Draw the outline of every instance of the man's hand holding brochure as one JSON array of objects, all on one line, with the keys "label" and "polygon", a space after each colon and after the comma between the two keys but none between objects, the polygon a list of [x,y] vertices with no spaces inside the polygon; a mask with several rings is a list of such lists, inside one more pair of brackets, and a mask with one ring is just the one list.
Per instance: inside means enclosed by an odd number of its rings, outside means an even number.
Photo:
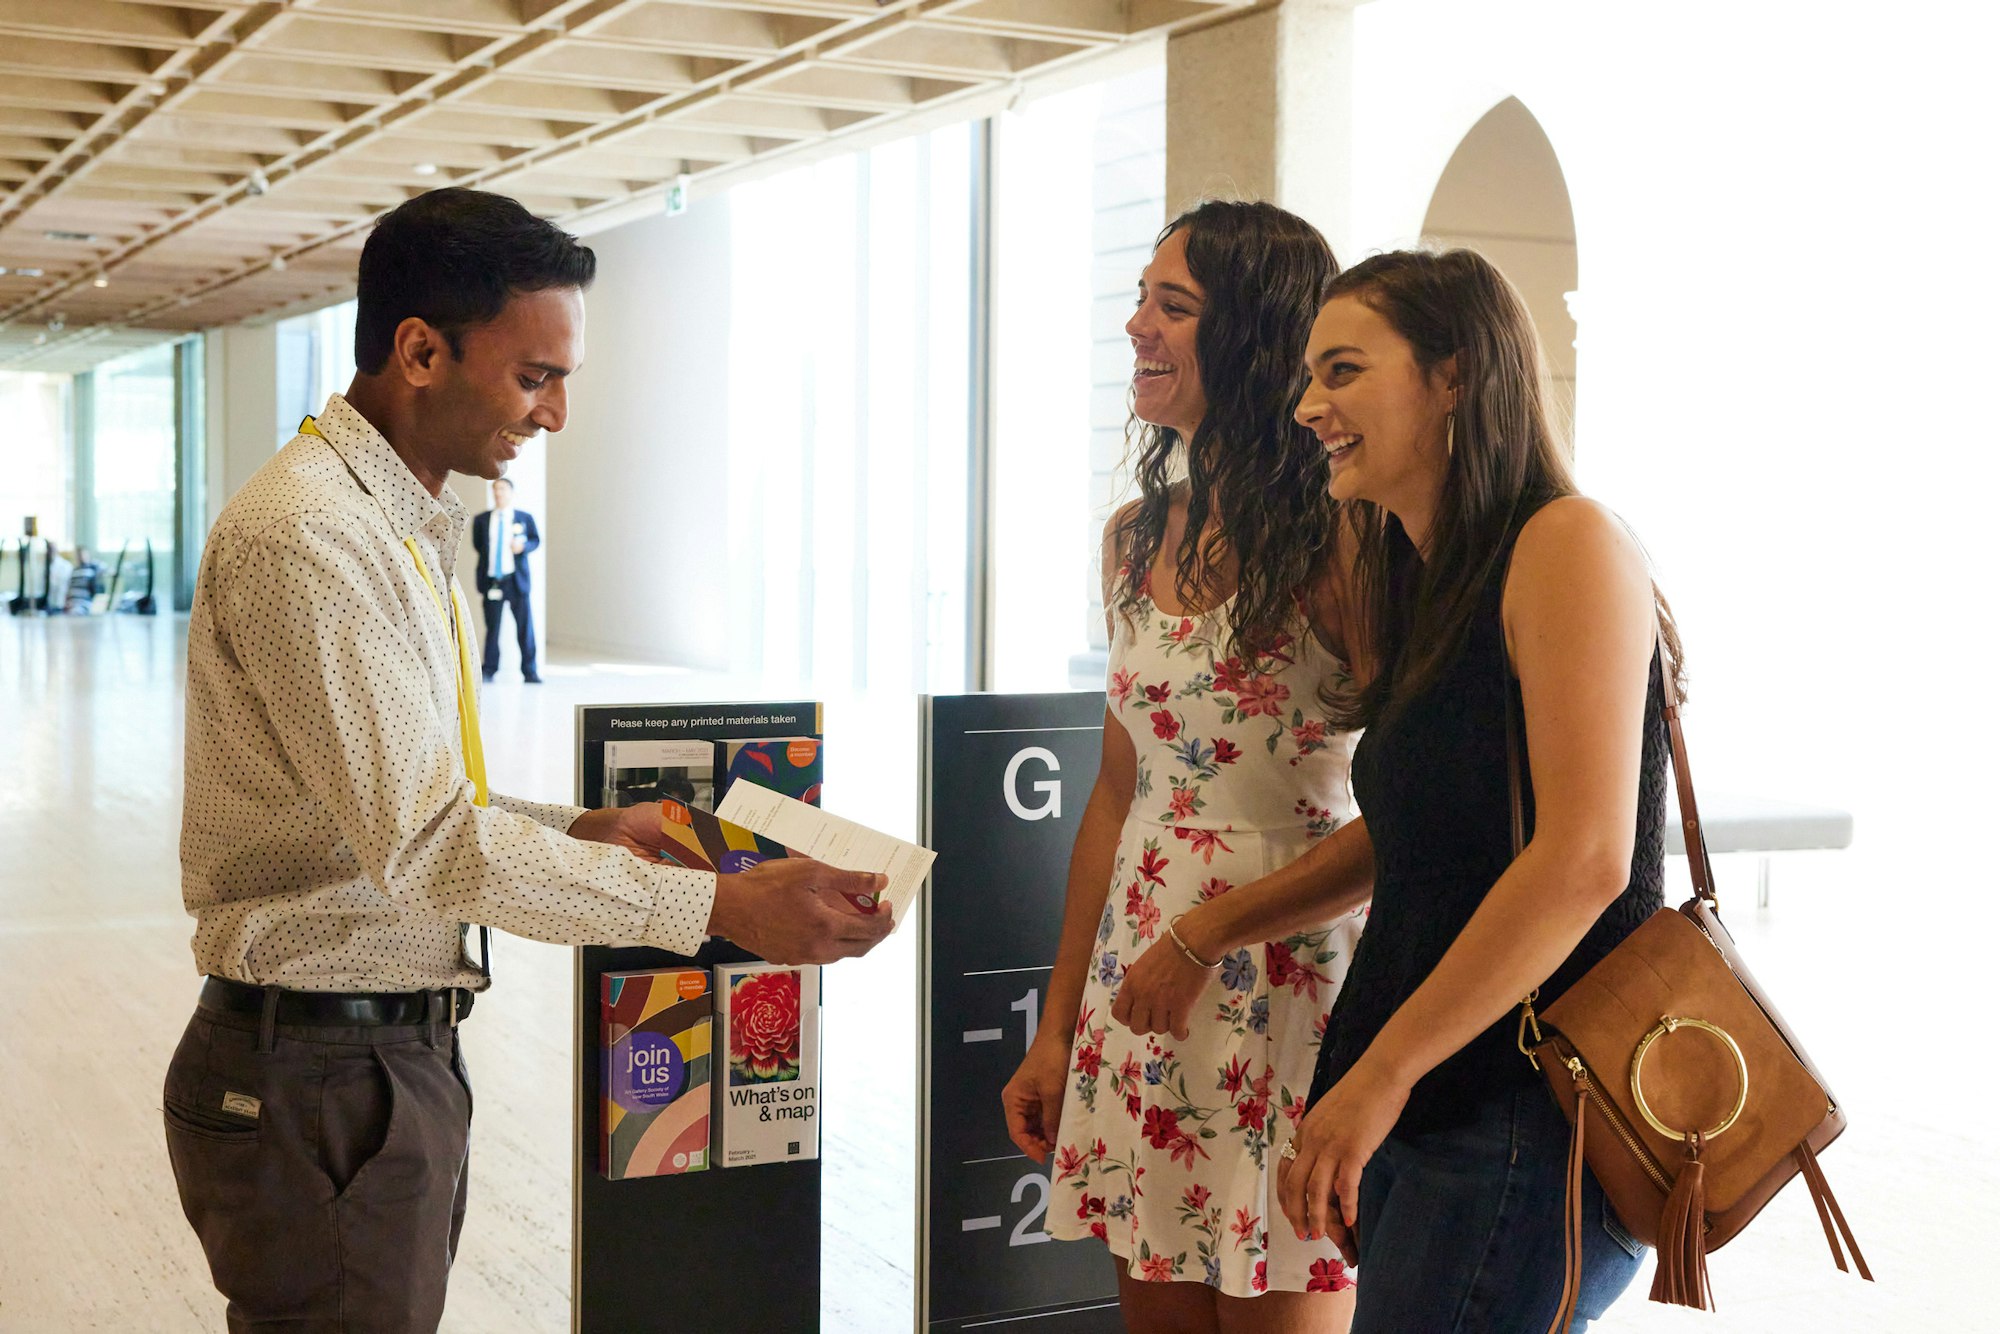
[{"label": "man's hand holding brochure", "polygon": [[797,856],[810,857],[843,870],[880,873],[887,882],[871,895],[851,896],[850,901],[867,913],[889,912],[892,928],[901,924],[921,888],[936,855],[932,851],[828,813],[745,780],[734,781],[716,812],[718,818],[786,848]]},{"label": "man's hand holding brochure", "polygon": [[714,814],[679,802],[646,803],[646,815],[656,811],[661,844],[636,850],[646,857],[719,873],[709,930],[774,963],[813,964],[864,954],[899,925],[922,885],[936,854],[739,778]]}]

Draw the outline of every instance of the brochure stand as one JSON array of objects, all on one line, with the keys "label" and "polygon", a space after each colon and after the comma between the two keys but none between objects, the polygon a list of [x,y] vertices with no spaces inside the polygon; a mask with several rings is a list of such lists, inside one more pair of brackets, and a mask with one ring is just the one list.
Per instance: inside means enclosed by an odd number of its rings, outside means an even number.
[{"label": "brochure stand", "polygon": [[[600,1174],[601,1077],[600,980],[605,972],[750,961],[756,957],[722,941],[712,941],[693,957],[644,948],[587,947],[577,951],[572,1326],[580,1334],[615,1334],[661,1329],[817,1331],[820,1317],[822,1176],[818,1159],[613,1181]],[[670,765],[644,762],[673,756],[647,752],[647,743],[823,737],[821,706],[815,703],[735,704],[581,706],[578,710],[577,804],[592,807],[668,796],[709,806],[719,795]],[[607,746],[628,747],[639,763],[627,766],[615,750],[607,767]]]},{"label": "brochure stand", "polygon": [[1052,1188],[1047,1168],[1027,1160],[1009,1140],[999,1097],[1034,1035],[1060,936],[1071,847],[1099,765],[1105,700],[1102,693],[933,697],[923,700],[923,842],[937,852],[920,935],[920,1045],[917,1261],[919,1334],[1002,1326],[1011,1334],[1115,1334],[1122,1329],[1111,1268],[1102,1245],[1057,1243],[1042,1229],[1049,1211],[1075,1208],[1068,1186]]}]

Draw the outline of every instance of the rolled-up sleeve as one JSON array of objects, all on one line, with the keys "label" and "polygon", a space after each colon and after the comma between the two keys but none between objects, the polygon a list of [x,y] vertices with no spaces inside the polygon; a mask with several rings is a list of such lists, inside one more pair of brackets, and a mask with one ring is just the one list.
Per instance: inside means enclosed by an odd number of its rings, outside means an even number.
[{"label": "rolled-up sleeve", "polygon": [[531,819],[536,823],[559,832],[565,832],[586,812],[586,808],[554,803],[542,803],[489,791],[489,806]]}]

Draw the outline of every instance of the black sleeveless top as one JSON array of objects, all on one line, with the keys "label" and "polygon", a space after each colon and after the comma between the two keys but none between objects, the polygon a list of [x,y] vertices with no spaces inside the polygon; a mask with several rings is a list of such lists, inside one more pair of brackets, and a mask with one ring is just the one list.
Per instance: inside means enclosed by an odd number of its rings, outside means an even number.
[{"label": "black sleeveless top", "polygon": [[[1394,708],[1365,731],[1352,757],[1352,783],[1374,847],[1375,887],[1369,918],[1329,1020],[1310,1097],[1314,1102],[1353,1066],[1396,1010],[1424,982],[1513,859],[1506,731],[1509,693],[1520,709],[1519,685],[1508,672],[1500,608],[1512,538],[1508,539],[1460,650],[1428,688]],[[1661,906],[1668,743],[1662,712],[1663,684],[1656,657],[1648,690],[1633,857],[1629,883],[1539,992],[1542,1002],[1551,1002]],[[1517,1048],[1517,1010],[1509,1013],[1417,1082],[1396,1128],[1405,1134],[1443,1128],[1473,1119],[1488,1101],[1541,1078]],[[1534,805],[1524,771],[1523,814],[1532,835]]]}]

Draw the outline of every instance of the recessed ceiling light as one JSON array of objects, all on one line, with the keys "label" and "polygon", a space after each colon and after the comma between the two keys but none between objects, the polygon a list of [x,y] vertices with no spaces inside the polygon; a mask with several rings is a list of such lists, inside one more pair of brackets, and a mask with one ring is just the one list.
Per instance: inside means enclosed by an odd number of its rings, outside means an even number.
[{"label": "recessed ceiling light", "polygon": [[108,287],[110,281],[108,276],[100,275],[92,281],[92,286],[100,289]]},{"label": "recessed ceiling light", "polygon": [[152,97],[158,97],[165,96],[168,91],[167,84],[156,81],[146,84],[145,91]]},{"label": "recessed ceiling light", "polygon": [[271,270],[278,272],[283,272],[287,267],[287,259],[282,255],[276,255],[270,261],[269,266]]},{"label": "recessed ceiling light", "polygon": [[439,169],[437,164],[433,162],[421,162],[414,164],[412,169],[415,174],[427,177],[437,174]]},{"label": "recessed ceiling light", "polygon": [[44,231],[45,239],[60,242],[68,242],[89,243],[98,240],[95,233],[56,229]]},{"label": "recessed ceiling light", "polygon": [[29,266],[14,268],[13,273],[18,276],[31,277],[38,277],[43,276],[44,271],[41,267]]}]

